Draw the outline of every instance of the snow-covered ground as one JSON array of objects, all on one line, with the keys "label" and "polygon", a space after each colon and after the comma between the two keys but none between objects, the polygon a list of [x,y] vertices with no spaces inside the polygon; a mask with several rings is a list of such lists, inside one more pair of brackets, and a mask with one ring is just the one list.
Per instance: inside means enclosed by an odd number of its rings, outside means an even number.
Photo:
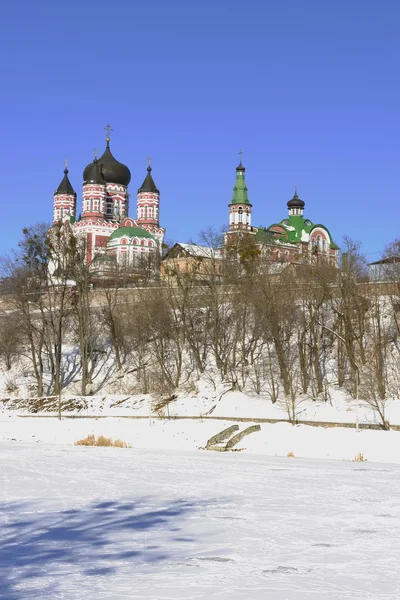
[{"label": "snow-covered ground", "polygon": [[400,593],[398,566],[400,558],[400,467],[396,465],[308,460],[205,452],[71,447],[59,445],[0,442],[0,599],[5,600],[120,600],[124,599],[185,600],[398,600]]},{"label": "snow-covered ground", "polygon": [[[44,401],[41,411],[31,414],[32,403],[12,400],[0,404],[0,440],[72,445],[78,440],[92,434],[122,439],[134,448],[165,450],[197,450],[205,447],[208,439],[236,422],[241,430],[253,423],[241,422],[240,418],[253,419],[261,418],[287,419],[284,409],[265,398],[233,392],[218,395],[204,392],[193,396],[180,396],[166,407],[156,412],[154,400],[149,396],[100,396],[75,399],[72,404],[66,399],[64,418],[59,422],[55,417],[57,404],[53,399],[49,405]],[[400,463],[400,431],[388,431],[360,430],[338,427],[329,428],[300,425],[294,427],[288,423],[283,422],[275,424],[261,423],[261,430],[243,439],[237,447],[243,453],[285,457],[292,453],[296,457],[347,460],[351,461],[361,454],[370,462]],[[361,423],[378,423],[379,419],[369,406],[360,403],[359,407],[338,393],[334,403],[306,400],[299,409],[298,418],[304,420],[355,424],[357,417]],[[400,423],[400,401],[396,400],[388,405],[388,418],[392,424]],[[167,419],[181,415],[182,419]],[[75,419],[65,417],[74,416],[80,417]],[[155,415],[166,417],[156,419]],[[223,418],[230,417],[230,421]]]},{"label": "snow-covered ground", "polygon": [[[46,417],[19,417],[14,414],[7,415],[3,413],[0,417],[0,441],[26,442],[68,445],[72,447],[75,442],[91,434],[121,439],[137,449],[155,449],[161,453],[166,450],[187,451],[194,451],[205,447],[209,438],[225,428],[234,425],[233,421],[199,420],[171,420],[111,418],[58,419]],[[400,431],[376,431],[339,428],[324,428],[299,425],[294,427],[288,423],[260,424],[261,430],[244,438],[236,447],[243,454],[279,456],[285,457],[293,453],[295,457],[345,460],[352,461],[361,454],[369,462],[400,463]],[[252,423],[238,423],[240,431]]]},{"label": "snow-covered ground", "polygon": [[[236,417],[276,419],[288,419],[288,413],[283,402],[272,403],[267,396],[227,391],[217,391],[204,388],[191,395],[180,392],[175,399],[162,409],[164,416],[184,416],[201,417],[209,415],[216,417]],[[345,423],[355,423],[358,418],[359,423],[380,424],[379,415],[364,401],[355,402],[339,390],[335,390],[331,401],[315,400],[300,397],[296,402],[295,412],[298,421],[315,421]],[[156,400],[150,395],[119,395],[74,396],[63,395],[63,402],[66,407],[65,413],[69,415],[92,416],[148,416],[155,413]],[[29,414],[32,410],[32,403],[29,398],[18,400],[8,395],[9,400],[0,402],[0,411],[15,411],[19,414]],[[387,419],[394,425],[400,425],[400,400],[387,400],[386,407]],[[43,407],[38,411],[45,413],[51,411],[51,404],[55,413],[58,404],[54,400],[43,403]],[[76,404],[74,409],[70,404]]]}]

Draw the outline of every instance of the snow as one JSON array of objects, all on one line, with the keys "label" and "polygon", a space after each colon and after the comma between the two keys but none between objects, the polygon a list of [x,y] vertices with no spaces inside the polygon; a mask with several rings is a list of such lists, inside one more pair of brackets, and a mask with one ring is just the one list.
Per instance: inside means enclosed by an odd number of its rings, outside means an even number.
[{"label": "snow", "polygon": [[[236,423],[241,431],[257,421],[271,419],[278,423],[260,422],[261,430],[252,434],[241,441],[238,448],[242,454],[277,456],[285,457],[292,452],[296,457],[344,460],[352,460],[361,453],[370,462],[400,463],[400,431],[361,430],[357,432],[354,426],[357,420],[362,424],[379,424],[379,419],[369,405],[347,400],[344,394],[337,392],[331,402],[306,400],[299,401],[296,412],[298,420],[309,423],[318,422],[325,425],[316,427],[303,424],[292,426],[287,420],[288,416],[284,406],[279,403],[274,404],[266,397],[221,390],[216,394],[205,387],[190,396],[182,394],[160,410],[156,410],[155,400],[149,395],[129,396],[101,396],[71,399],[71,405],[63,413],[62,421],[57,420],[57,402],[42,407],[42,412],[33,412],[29,402],[11,400],[0,402],[0,441],[32,442],[73,446],[76,441],[92,434],[121,439],[137,449],[145,449],[195,451],[205,447],[209,438]],[[387,415],[392,425],[400,424],[400,401],[396,400],[388,404]],[[340,427],[341,422],[353,427]],[[331,423],[335,423],[335,427],[327,427]]]},{"label": "snow", "polygon": [[[251,425],[251,422],[230,421],[207,419],[137,419],[110,417],[73,419],[63,418],[60,422],[54,417],[20,417],[13,415],[3,415],[0,421],[0,442],[12,441],[16,442],[73,446],[75,442],[92,434],[96,436],[102,435],[115,439],[121,439],[137,449],[154,449],[161,452],[167,451],[198,451],[206,446],[208,439],[236,422],[240,431]],[[241,454],[276,456],[285,457],[293,453],[295,457],[344,460],[352,461],[361,453],[368,462],[400,463],[400,431],[378,431],[347,429],[339,427],[327,428],[301,425],[293,426],[288,423],[279,423],[275,424],[261,423],[261,430],[244,438],[237,447]]]},{"label": "snow", "polygon": [[304,242],[309,242],[310,238],[310,236],[304,229],[302,230],[301,241]]},{"label": "snow", "polygon": [[[82,397],[59,421],[52,405],[42,407],[44,412],[32,414],[29,402],[10,400],[0,404],[0,600],[136,600],[143,599],[166,600],[398,600],[400,592],[397,570],[400,553],[400,432],[336,427],[294,426],[287,422],[285,408],[265,397],[224,390],[213,391],[205,386],[188,395],[182,394],[157,413],[151,395]],[[330,402],[303,400],[298,407],[299,419],[343,423],[378,421],[368,405],[352,403],[337,391]],[[240,440],[235,452],[222,453],[203,450],[209,438],[236,423],[241,431],[260,418],[282,419],[277,423],[260,423],[261,429]],[[133,448],[99,448],[74,446],[75,442],[91,434],[121,439]],[[393,401],[387,408],[392,423],[400,423],[400,401]]]},{"label": "snow", "polygon": [[178,242],[177,244],[185,250],[189,255],[197,257],[204,258],[222,259],[223,256],[220,249],[215,249],[211,247],[205,246],[200,246],[196,244],[192,243],[192,244]]},{"label": "snow", "polygon": [[150,599],[159,600],[265,600],[387,600],[399,598],[400,520],[400,467],[396,465],[308,460],[205,452],[73,447],[57,445],[2,442],[0,477],[0,597],[5,600],[96,600]]},{"label": "snow", "polygon": [[[268,396],[228,391],[222,387],[216,392],[205,386],[199,386],[198,390],[191,394],[181,392],[164,410],[165,416],[201,418],[209,414],[214,417],[274,419],[288,419],[287,411],[283,402],[279,401],[273,404]],[[355,424],[357,420],[365,424],[380,424],[379,416],[367,403],[361,400],[357,403],[337,389],[332,395],[331,401],[315,400],[299,397],[296,401],[296,413],[298,421],[315,421],[331,423],[344,423]],[[150,395],[115,395],[82,396],[63,395],[63,403],[74,402],[77,406],[73,411],[70,406],[64,414],[93,417],[98,416],[115,416],[148,417],[155,414],[156,400]],[[18,400],[11,397],[0,402],[0,414],[32,414],[29,410],[29,400]],[[400,400],[387,400],[386,407],[387,417],[392,425],[400,425]],[[50,411],[46,407],[46,413]]]}]

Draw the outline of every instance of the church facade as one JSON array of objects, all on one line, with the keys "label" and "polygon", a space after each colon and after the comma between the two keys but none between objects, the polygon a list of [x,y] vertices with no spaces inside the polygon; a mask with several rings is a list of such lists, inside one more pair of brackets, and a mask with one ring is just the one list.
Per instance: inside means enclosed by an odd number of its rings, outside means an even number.
[{"label": "church facade", "polygon": [[149,158],[146,177],[137,193],[136,219],[129,216],[129,196],[128,189],[131,179],[131,174],[129,168],[115,159],[111,152],[110,146],[109,127],[104,154],[87,165],[83,172],[82,201],[82,213],[77,219],[77,195],[69,180],[67,166],[64,171],[64,177],[54,193],[53,216],[54,224],[68,222],[77,238],[84,240],[87,265],[100,265],[101,259],[110,260],[125,266],[135,268],[144,259],[161,253],[165,230],[159,224],[160,193],[154,182]]}]

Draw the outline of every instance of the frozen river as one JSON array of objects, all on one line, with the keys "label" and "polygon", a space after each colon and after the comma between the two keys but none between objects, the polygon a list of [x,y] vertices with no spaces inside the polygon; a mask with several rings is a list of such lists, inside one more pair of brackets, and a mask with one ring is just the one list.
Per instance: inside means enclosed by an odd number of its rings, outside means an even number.
[{"label": "frozen river", "polygon": [[396,465],[265,457],[253,455],[79,447],[1,442],[0,447],[0,600],[96,600],[145,599],[164,600],[188,599],[245,600],[387,600],[400,598],[400,467]]}]

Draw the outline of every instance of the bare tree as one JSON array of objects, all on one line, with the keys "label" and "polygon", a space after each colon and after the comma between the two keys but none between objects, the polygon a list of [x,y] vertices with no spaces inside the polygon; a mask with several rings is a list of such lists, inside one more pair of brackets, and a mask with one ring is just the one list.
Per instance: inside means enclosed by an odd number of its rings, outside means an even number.
[{"label": "bare tree", "polygon": [[20,329],[20,323],[19,316],[16,312],[9,314],[4,313],[0,315],[0,354],[3,358],[6,369],[11,370],[14,360],[18,357],[22,350],[22,343]]}]

